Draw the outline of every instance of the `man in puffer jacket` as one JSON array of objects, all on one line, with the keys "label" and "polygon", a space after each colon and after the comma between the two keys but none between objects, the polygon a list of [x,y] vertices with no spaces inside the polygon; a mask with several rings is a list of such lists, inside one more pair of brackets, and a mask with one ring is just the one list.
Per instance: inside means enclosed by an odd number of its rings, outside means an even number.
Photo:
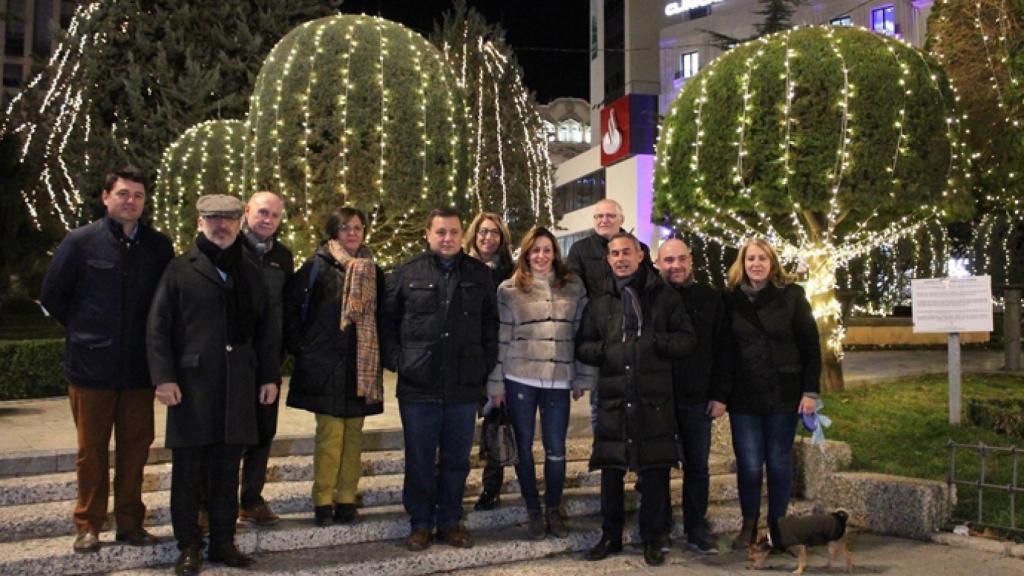
[{"label": "man in puffer jacket", "polygon": [[680,454],[674,410],[672,361],[689,353],[696,344],[694,332],[679,295],[656,274],[641,265],[643,254],[640,244],[631,234],[619,233],[608,244],[608,261],[615,277],[608,291],[589,302],[577,340],[577,359],[600,368],[597,420],[590,468],[602,470],[601,493],[603,522],[601,539],[586,555],[587,560],[599,560],[622,550],[624,475],[628,469],[643,475],[643,492],[639,520],[645,560],[650,566],[664,563],[663,543],[667,514],[670,510],[669,487],[669,469],[678,464]]}]

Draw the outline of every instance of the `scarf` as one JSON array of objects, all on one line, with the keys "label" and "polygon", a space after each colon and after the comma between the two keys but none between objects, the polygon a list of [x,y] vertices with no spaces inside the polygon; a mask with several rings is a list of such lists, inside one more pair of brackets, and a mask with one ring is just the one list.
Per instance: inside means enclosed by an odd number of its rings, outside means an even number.
[{"label": "scarf", "polygon": [[259,236],[250,230],[249,230],[247,226],[243,226],[243,233],[248,246],[256,254],[261,257],[271,250],[275,239],[272,237],[262,241]]},{"label": "scarf", "polygon": [[254,334],[257,313],[247,279],[240,266],[243,257],[242,246],[239,239],[226,249],[221,249],[202,234],[198,234],[196,246],[211,262],[216,268],[227,274],[228,281],[222,282],[221,287],[224,291],[226,310],[228,341],[233,344],[242,344],[250,340]]},{"label": "scarf", "polygon": [[641,269],[627,278],[615,278],[616,284],[620,292],[622,307],[622,321],[623,343],[630,335],[638,338],[642,335],[643,317],[639,296],[633,286],[637,284],[643,284],[645,277]]},{"label": "scarf", "polygon": [[336,240],[330,240],[327,244],[328,253],[345,269],[345,278],[341,296],[341,309],[340,328],[343,332],[349,325],[354,324],[356,328],[356,372],[357,378],[356,387],[357,397],[364,397],[366,404],[380,404],[383,400],[383,386],[377,325],[377,275],[372,253],[367,247],[361,246],[355,256],[350,256]]}]

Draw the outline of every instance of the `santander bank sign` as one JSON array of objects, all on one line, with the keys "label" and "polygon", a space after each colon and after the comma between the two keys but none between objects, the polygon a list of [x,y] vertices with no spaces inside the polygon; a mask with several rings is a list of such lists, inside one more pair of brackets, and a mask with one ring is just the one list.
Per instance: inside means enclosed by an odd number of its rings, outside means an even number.
[{"label": "santander bank sign", "polygon": [[676,0],[665,5],[664,12],[666,16],[673,16],[681,14],[690,10],[697,9],[722,2],[725,0]]}]

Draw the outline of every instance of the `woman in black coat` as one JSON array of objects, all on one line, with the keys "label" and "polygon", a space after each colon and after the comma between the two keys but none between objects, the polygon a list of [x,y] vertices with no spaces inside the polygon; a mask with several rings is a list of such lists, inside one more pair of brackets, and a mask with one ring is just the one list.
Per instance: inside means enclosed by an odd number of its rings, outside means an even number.
[{"label": "woman in black coat", "polygon": [[782,269],[776,251],[763,239],[751,239],[741,249],[728,274],[728,291],[725,297],[731,347],[732,386],[728,401],[743,522],[743,527],[733,544],[735,548],[744,548],[756,538],[761,496],[762,468],[767,468],[769,526],[786,514],[792,483],[792,466],[791,455],[799,414],[812,412],[816,409],[821,369],[820,347],[816,323],[803,289],[792,281]]},{"label": "woman in black coat", "polygon": [[[494,213],[482,212],[475,217],[467,229],[463,242],[463,248],[466,254],[486,264],[490,270],[494,286],[498,286],[512,275],[514,268],[514,262],[512,257],[510,232],[500,216]],[[500,505],[500,494],[503,482],[503,468],[487,460],[482,477],[482,491],[474,509],[479,510],[489,510]],[[488,413],[494,419],[500,414],[495,410]]]},{"label": "woman in black coat", "polygon": [[[362,430],[365,416],[379,414],[384,410],[378,394],[359,394],[357,367],[375,356],[379,382],[379,342],[357,342],[358,322],[341,328],[343,305],[342,292],[346,285],[346,274],[353,269],[350,265],[360,259],[373,259],[370,250],[363,245],[366,227],[366,215],[358,209],[346,207],[331,211],[326,224],[327,240],[293,277],[286,294],[284,316],[285,344],[295,359],[295,369],[289,384],[287,406],[308,410],[316,415],[317,426],[315,439],[313,496],[315,522],[320,526],[351,522],[356,516],[355,499],[361,468]],[[383,272],[374,264],[375,290],[370,299],[381,303],[384,284]],[[368,321],[377,322],[375,313]]]}]

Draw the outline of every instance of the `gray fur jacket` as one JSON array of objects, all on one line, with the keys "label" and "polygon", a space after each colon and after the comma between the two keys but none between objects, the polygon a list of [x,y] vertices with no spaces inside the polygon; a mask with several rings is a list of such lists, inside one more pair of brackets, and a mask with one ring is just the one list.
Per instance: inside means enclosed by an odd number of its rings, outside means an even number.
[{"label": "gray fur jacket", "polygon": [[498,287],[497,300],[500,321],[498,362],[490,375],[487,387],[488,394],[492,396],[505,393],[504,378],[512,377],[569,382],[572,388],[591,389],[596,376],[596,368],[575,361],[575,338],[587,301],[584,285],[574,274],[562,288],[553,287],[554,274],[534,276],[531,290],[525,291],[516,288],[513,277],[505,281]]}]

